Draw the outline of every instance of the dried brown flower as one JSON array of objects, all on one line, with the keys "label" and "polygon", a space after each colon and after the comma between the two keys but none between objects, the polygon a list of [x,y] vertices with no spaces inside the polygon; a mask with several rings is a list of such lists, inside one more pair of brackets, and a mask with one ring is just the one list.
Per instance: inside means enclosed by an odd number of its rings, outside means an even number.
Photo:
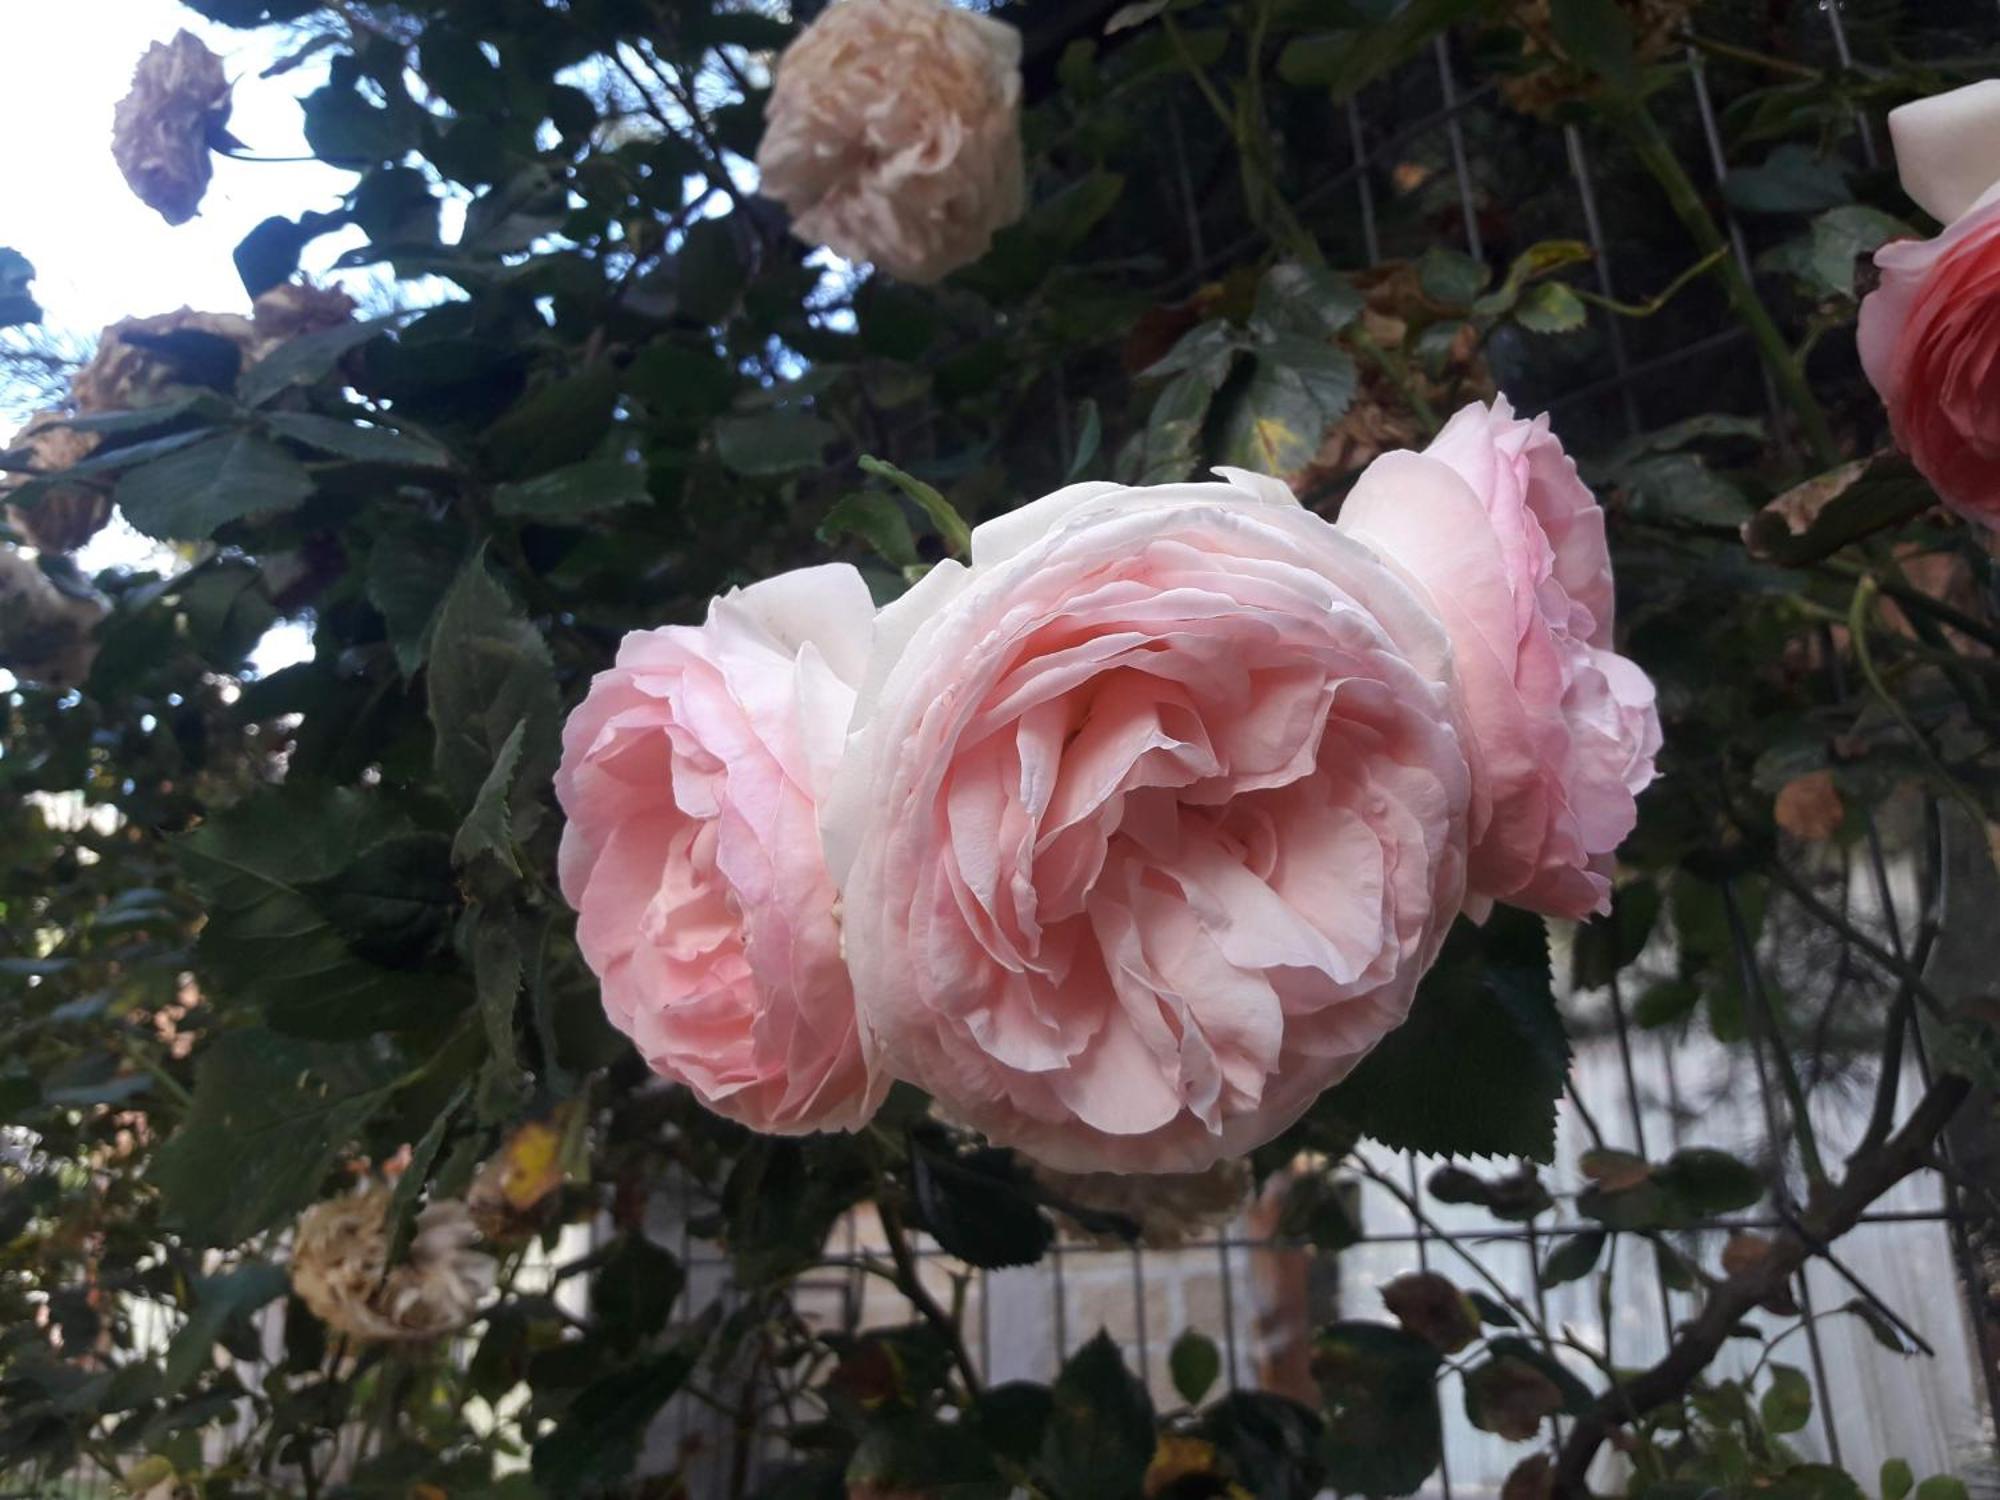
[{"label": "dried brown flower", "polygon": [[292,1255],[291,1280],[296,1293],[330,1328],[362,1342],[404,1342],[428,1340],[456,1330],[471,1320],[494,1283],[495,1261],[474,1247],[479,1235],[465,1204],[456,1200],[436,1200],[420,1212],[406,1258],[394,1267],[388,1266],[390,1188],[376,1183],[349,1195],[315,1204],[299,1219]]},{"label": "dried brown flower", "polygon": [[[72,552],[86,543],[107,521],[112,504],[107,490],[97,483],[83,480],[43,490],[30,505],[6,507],[9,523],[41,552]],[[37,476],[59,474],[91,455],[100,440],[67,426],[62,412],[48,409],[33,416],[8,443],[8,451],[31,466],[27,473],[16,469],[0,473],[0,497],[8,496]]]},{"label": "dried brown flower", "polygon": [[196,214],[211,179],[210,147],[227,122],[230,111],[230,86],[219,57],[185,29],[169,43],[150,45],[135,69],[131,91],[115,108],[112,155],[137,196],[172,225],[183,224]]},{"label": "dried brown flower", "polygon": [[86,680],[98,650],[93,631],[108,612],[103,602],[89,594],[73,594],[59,587],[32,561],[11,548],[0,548],[0,665],[19,678],[57,688],[71,688]]}]

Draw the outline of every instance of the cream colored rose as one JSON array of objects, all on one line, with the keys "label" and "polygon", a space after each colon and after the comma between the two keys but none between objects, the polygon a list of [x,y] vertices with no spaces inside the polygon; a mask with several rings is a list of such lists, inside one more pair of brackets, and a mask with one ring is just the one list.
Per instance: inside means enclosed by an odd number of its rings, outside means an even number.
[{"label": "cream colored rose", "polygon": [[780,58],[758,159],[764,191],[791,209],[795,234],[914,283],[932,283],[985,254],[995,231],[1021,216],[1025,194],[1019,127],[1020,33],[1002,23],[937,0],[838,0],[798,37]]},{"label": "cream colored rose", "polygon": [[173,226],[184,223],[196,214],[211,179],[211,141],[229,119],[231,89],[219,57],[184,29],[169,43],[151,45],[136,67],[131,92],[115,107],[112,154],[135,194]]},{"label": "cream colored rose", "polygon": [[298,1221],[290,1271],[293,1290],[320,1319],[337,1332],[362,1342],[411,1342],[431,1339],[461,1328],[471,1320],[495,1283],[494,1258],[474,1248],[479,1236],[464,1202],[437,1200],[421,1211],[404,1261],[388,1266],[389,1187],[377,1185],[311,1206]]},{"label": "cream colored rose", "polygon": [[[81,480],[43,491],[30,505],[18,507],[8,503],[6,514],[10,525],[35,547],[44,552],[71,552],[92,538],[109,517],[111,503],[108,491],[101,485]],[[23,462],[29,467],[0,472],[0,497],[9,497],[35,477],[62,473],[90,455],[100,441],[93,435],[79,432],[67,425],[62,411],[48,410],[36,414],[6,445],[13,462]]]},{"label": "cream colored rose", "polygon": [[[236,346],[238,367],[249,364],[269,347],[252,321],[239,315],[200,312],[185,307],[172,313],[121,320],[102,331],[96,353],[72,381],[71,400],[80,415],[139,409],[157,405],[191,388],[188,377],[209,361],[197,341],[189,341],[186,360],[172,356],[151,342],[177,334],[207,334]],[[213,373],[226,377],[226,368]]]}]

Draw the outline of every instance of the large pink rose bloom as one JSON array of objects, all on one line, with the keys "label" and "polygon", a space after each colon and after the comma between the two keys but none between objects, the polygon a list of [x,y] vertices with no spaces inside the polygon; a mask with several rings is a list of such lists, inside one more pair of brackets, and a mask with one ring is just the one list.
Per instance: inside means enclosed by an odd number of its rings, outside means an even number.
[{"label": "large pink rose bloom", "polygon": [[1342,507],[1338,529],[1372,547],[1420,587],[1448,629],[1463,694],[1474,768],[1468,910],[1481,917],[1496,901],[1570,919],[1609,909],[1611,855],[1637,822],[1635,796],[1652,780],[1660,736],[1653,686],[1641,670],[1611,649],[1614,593],[1602,511],[1543,419],[1520,420],[1503,397],[1458,411],[1423,455],[1401,452],[1382,456],[1364,474]]},{"label": "large pink rose bloom", "polygon": [[1989,80],[1891,111],[1890,122],[1903,184],[1914,200],[1949,226],[1933,240],[1896,240],[1876,251],[1880,285],[1862,303],[1857,334],[1863,367],[1887,408],[1895,438],[1946,502],[1968,518],[2000,527],[2000,180],[2000,80]]},{"label": "large pink rose bloom", "polygon": [[823,818],[830,862],[843,886],[849,959],[868,1045],[887,1070],[923,1086],[954,1116],[1062,1171],[1189,1172],[1246,1152],[1277,1134],[1400,1022],[1462,898],[1468,773],[1453,722],[1448,645],[1424,604],[1370,554],[1297,505],[1279,482],[1229,471],[1231,484],[1069,487],[975,530],[970,568],[944,563],[881,615],[854,738]]},{"label": "large pink rose bloom", "polygon": [[863,1058],[841,945],[836,892],[824,863],[817,828],[818,805],[840,755],[868,648],[873,608],[865,583],[843,564],[789,572],[713,601],[705,624],[632,633],[567,722],[556,788],[568,820],[560,852],[561,889],[579,914],[578,943],[601,982],[605,1010],[658,1073],[689,1086],[707,1107],[760,1131],[784,1134],[858,1126],[872,1115],[882,1093]]}]

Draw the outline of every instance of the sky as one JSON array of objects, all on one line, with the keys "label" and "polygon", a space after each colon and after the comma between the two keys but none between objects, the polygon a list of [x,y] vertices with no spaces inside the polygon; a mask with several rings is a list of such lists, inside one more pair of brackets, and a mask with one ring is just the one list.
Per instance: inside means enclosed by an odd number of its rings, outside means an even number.
[{"label": "sky", "polygon": [[215,177],[198,218],[174,228],[134,197],[109,155],[113,109],[129,89],[133,67],[149,45],[188,28],[220,55],[236,85],[231,130],[256,155],[304,155],[299,98],[324,76],[319,60],[268,81],[256,77],[273,59],[277,34],[239,31],[207,21],[174,0],[75,0],[54,4],[0,0],[0,139],[7,142],[0,210],[0,243],[26,255],[39,272],[34,287],[52,329],[90,334],[119,317],[168,311],[185,304],[209,311],[249,311],[230,254],[241,237],[270,213],[334,208],[353,176],[316,162],[264,163],[215,158]]},{"label": "sky", "polygon": [[[175,0],[70,0],[59,5],[0,0],[0,139],[9,143],[0,173],[0,245],[16,249],[33,263],[46,326],[55,332],[92,337],[109,322],[191,306],[204,311],[250,311],[231,253],[248,230],[273,213],[333,209],[354,177],[314,161],[271,163],[214,158],[215,176],[197,218],[172,227],[133,195],[109,153],[113,111],[130,87],[133,68],[149,45],[190,29],[221,57],[235,86],[231,131],[257,156],[306,155],[299,98],[324,79],[324,62],[316,60],[271,80],[257,77],[282,51],[281,33],[240,31],[207,21]],[[76,559],[88,574],[106,567],[172,565],[157,547],[119,521],[102,532]],[[285,624],[268,635],[252,658],[263,673],[310,655],[310,635],[300,624]],[[331,235],[308,249],[307,267],[321,270],[343,246]]]}]

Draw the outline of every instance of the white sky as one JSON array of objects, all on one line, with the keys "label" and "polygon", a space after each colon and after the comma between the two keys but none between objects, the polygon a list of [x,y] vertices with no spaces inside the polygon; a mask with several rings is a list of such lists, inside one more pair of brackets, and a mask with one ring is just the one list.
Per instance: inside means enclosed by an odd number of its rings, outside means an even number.
[{"label": "white sky", "polygon": [[267,82],[255,76],[272,61],[280,34],[239,31],[207,21],[174,0],[0,0],[0,138],[6,145],[0,177],[0,242],[25,254],[39,272],[34,287],[52,329],[90,334],[119,317],[168,311],[184,304],[211,311],[248,311],[248,303],[230,255],[240,238],[271,213],[334,208],[353,176],[317,163],[263,164],[215,157],[215,178],[197,219],[173,228],[133,196],[109,154],[113,109],[129,88],[133,67],[148,45],[186,27],[222,56],[236,86],[231,130],[256,155],[304,155],[298,98],[324,77],[320,59]]},{"label": "white sky", "polygon": [[[113,110],[129,89],[133,68],[147,47],[185,27],[221,56],[235,86],[231,130],[252,154],[279,157],[306,155],[299,98],[324,80],[323,58],[267,81],[256,76],[283,52],[282,31],[246,32],[209,22],[174,0],[67,0],[67,4],[0,0],[0,141],[7,142],[0,178],[0,245],[16,249],[33,263],[46,326],[59,333],[93,335],[109,322],[191,306],[204,311],[249,311],[231,253],[244,234],[271,214],[336,208],[353,175],[315,162],[260,163],[213,157],[216,174],[197,218],[172,227],[133,195],[109,154]],[[117,520],[77,557],[84,569],[171,564],[154,545]],[[264,673],[311,655],[309,631],[290,622],[269,633],[252,658]],[[321,270],[343,245],[331,235],[307,250],[307,266]]]}]

